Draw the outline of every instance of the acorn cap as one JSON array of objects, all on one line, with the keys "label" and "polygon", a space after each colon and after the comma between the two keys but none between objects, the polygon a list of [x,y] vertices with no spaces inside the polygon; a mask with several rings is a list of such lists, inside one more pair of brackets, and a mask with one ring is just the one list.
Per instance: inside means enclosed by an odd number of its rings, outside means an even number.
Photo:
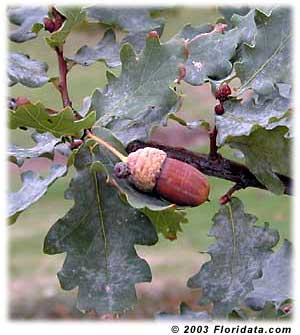
[{"label": "acorn cap", "polygon": [[155,186],[157,179],[159,176],[164,162],[168,155],[163,151],[155,148],[147,147],[138,150],[129,154],[128,158],[127,163],[128,168],[131,175],[130,177],[132,181],[139,190],[146,192],[151,192]]}]

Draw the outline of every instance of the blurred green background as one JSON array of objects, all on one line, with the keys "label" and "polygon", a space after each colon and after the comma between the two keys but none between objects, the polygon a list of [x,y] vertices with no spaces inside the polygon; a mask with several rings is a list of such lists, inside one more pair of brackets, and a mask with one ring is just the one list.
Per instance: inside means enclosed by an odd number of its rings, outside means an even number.
[{"label": "blurred green background", "polygon": [[[72,206],[72,201],[64,200],[64,192],[74,172],[71,168],[67,177],[57,181],[43,198],[22,214],[15,225],[9,228],[9,269],[10,315],[14,318],[78,318],[82,316],[74,310],[75,292],[67,292],[60,289],[56,274],[63,262],[64,255],[50,256],[42,254],[43,240],[50,226]],[[140,300],[136,308],[126,314],[125,318],[151,318],[153,314],[161,310],[173,312],[177,311],[178,303],[185,301],[195,307],[199,292],[186,288],[186,282],[189,277],[199,270],[202,263],[208,259],[206,255],[198,252],[206,250],[213,240],[207,236],[214,215],[219,208],[218,198],[225,193],[232,184],[216,178],[209,178],[211,185],[211,201],[197,208],[187,209],[189,222],[183,225],[183,230],[176,241],[170,242],[161,236],[158,244],[153,247],[137,247],[139,254],[150,264],[153,275],[153,282],[137,285],[138,296]],[[271,227],[277,229],[281,236],[281,243],[284,238],[290,238],[291,200],[286,196],[279,197],[265,191],[253,189],[248,189],[235,193],[244,203],[246,212],[254,214],[258,217],[258,224],[270,222]],[[106,67],[99,62],[89,67],[75,66],[69,74],[69,91],[74,107],[79,109],[83,98],[89,95],[97,87],[103,88],[106,83],[105,73]],[[166,23],[162,41],[166,41],[188,22],[197,25],[208,22],[213,23],[220,16],[216,7],[198,8],[179,8],[162,13]],[[183,87],[186,97],[180,115],[187,120],[203,118],[213,122],[212,112],[215,100],[211,95],[209,86],[193,87],[183,83]],[[204,153],[208,151],[207,135],[200,131],[190,133],[182,127],[174,125],[172,121],[167,129],[160,129],[154,134],[154,138],[164,143],[173,144],[175,130],[177,140],[176,144]],[[48,76],[57,76],[58,72],[55,53],[48,47],[44,39],[45,33],[41,33],[38,38],[21,44],[9,43],[9,49],[27,54],[32,58],[47,62],[49,66]],[[65,47],[66,56],[74,54],[79,47],[85,44],[94,45],[100,40],[104,31],[99,24],[81,24],[70,34]],[[41,88],[31,89],[18,85],[11,88],[10,96],[26,96],[33,101],[41,100],[47,107],[61,108],[60,96],[50,83]],[[44,176],[49,166],[49,161],[43,157],[26,163],[21,170],[9,163],[9,182],[10,190],[15,191],[20,187],[20,173],[29,168],[41,171]],[[29,146],[33,144],[28,131],[10,131],[10,141],[14,143]],[[224,156],[237,160],[230,149],[226,148],[221,150]]]}]

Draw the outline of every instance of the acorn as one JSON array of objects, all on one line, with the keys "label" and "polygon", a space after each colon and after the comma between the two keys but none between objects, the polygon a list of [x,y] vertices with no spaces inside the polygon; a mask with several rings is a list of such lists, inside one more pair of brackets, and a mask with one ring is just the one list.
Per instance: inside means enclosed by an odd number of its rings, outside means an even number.
[{"label": "acorn", "polygon": [[87,135],[97,142],[103,145],[119,158],[121,162],[117,163],[114,169],[115,175],[119,178],[127,178],[139,191],[147,193],[156,193],[163,198],[177,205],[186,206],[197,206],[208,200],[210,186],[206,177],[201,172],[191,165],[181,161],[167,157],[167,154],[162,150],[151,147],[147,147],[140,149],[125,156],[119,152],[109,144],[103,140],[88,132]]}]

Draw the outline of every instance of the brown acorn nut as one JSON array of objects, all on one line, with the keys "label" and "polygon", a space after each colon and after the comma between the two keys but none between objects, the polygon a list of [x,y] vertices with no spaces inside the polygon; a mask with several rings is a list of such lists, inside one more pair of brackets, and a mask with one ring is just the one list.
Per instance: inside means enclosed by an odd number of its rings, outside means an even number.
[{"label": "brown acorn nut", "polygon": [[210,188],[209,184],[206,178],[202,173],[192,166],[176,159],[168,158],[165,152],[156,148],[146,147],[129,154],[127,164],[130,174],[130,179],[139,190],[146,192],[156,191],[162,197],[178,205],[187,206],[197,206],[208,200]]},{"label": "brown acorn nut", "polygon": [[131,153],[126,157],[108,143],[87,131],[87,136],[104,146],[117,156],[122,161],[115,165],[114,171],[117,178],[124,178],[128,177],[130,182],[134,184],[136,188],[143,192],[150,192],[154,191],[162,197],[169,201],[178,205],[187,206],[197,206],[208,200],[210,188],[209,184],[206,178],[202,173],[192,166],[176,159],[168,158],[165,152],[156,148],[148,147],[141,149]]}]

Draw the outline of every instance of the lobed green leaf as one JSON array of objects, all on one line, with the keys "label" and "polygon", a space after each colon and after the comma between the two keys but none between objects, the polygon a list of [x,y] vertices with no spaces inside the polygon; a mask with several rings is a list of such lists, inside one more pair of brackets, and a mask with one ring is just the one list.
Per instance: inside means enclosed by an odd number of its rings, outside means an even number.
[{"label": "lobed green leaf", "polygon": [[177,37],[184,37],[188,43],[189,57],[185,63],[186,71],[186,75],[184,79],[187,83],[194,85],[201,85],[210,80],[221,80],[227,77],[232,71],[233,67],[232,62],[236,54],[237,48],[243,43],[253,44],[256,31],[256,25],[254,19],[254,9],[244,16],[234,15],[231,19],[233,28],[223,33],[213,30],[211,26],[206,25],[194,28],[188,25],[183,30]]},{"label": "lobed green leaf", "polygon": [[152,19],[150,15],[149,10],[142,8],[110,8],[94,6],[86,8],[88,18],[101,23],[111,26],[116,26],[121,29],[127,31],[131,32],[144,31],[149,31],[161,25],[161,20]]},{"label": "lobed green leaf", "polygon": [[264,306],[268,301],[275,305],[276,310],[287,300],[292,298],[292,244],[286,239],[280,250],[273,254],[264,262],[262,271],[263,273],[262,277],[253,281],[254,289],[247,296],[245,300],[246,304],[251,306],[253,303],[257,306]]},{"label": "lobed green leaf", "polygon": [[232,310],[236,306],[240,305],[249,292],[253,290],[253,280],[257,279],[261,276],[261,272],[264,261],[272,254],[272,248],[278,243],[279,237],[278,232],[270,229],[267,224],[263,227],[255,226],[256,218],[255,216],[245,213],[243,204],[238,198],[234,198],[226,205],[221,207],[218,213],[214,216],[212,228],[210,229],[209,236],[215,237],[216,241],[208,250],[211,260],[204,264],[198,273],[189,279],[188,286],[192,288],[202,288],[202,296],[199,304],[214,303],[213,315],[217,317],[226,317]]},{"label": "lobed green leaf", "polygon": [[146,140],[153,126],[157,126],[166,118],[169,113],[177,111],[180,106],[180,100],[175,91],[168,86],[174,82],[179,73],[178,67],[184,59],[184,50],[182,41],[174,40],[162,45],[157,37],[147,39],[145,48],[139,56],[136,55],[131,45],[127,44],[122,46],[121,51],[122,71],[120,77],[116,78],[112,74],[108,74],[109,83],[103,92],[97,89],[92,96],[92,104],[93,108],[97,113],[97,125],[110,129],[117,138],[125,145],[136,139]]},{"label": "lobed green leaf", "polygon": [[291,69],[290,52],[291,30],[291,13],[290,8],[282,7],[266,10],[256,10],[255,18],[257,25],[257,30],[255,38],[255,47],[245,44],[243,45],[240,51],[239,58],[235,65],[235,70],[237,75],[240,79],[242,84],[239,90],[238,94],[242,94],[247,89],[251,88],[260,95],[270,95],[275,88],[277,84],[282,84],[291,85]]},{"label": "lobed green leaf", "polygon": [[[9,21],[19,27],[11,32],[10,31],[9,38],[14,42],[20,43],[37,37],[38,32],[36,24],[43,24],[43,18],[48,15],[48,8],[39,6],[17,6],[13,7],[8,7],[8,15]],[[35,26],[35,29],[32,28]]]},{"label": "lobed green leaf", "polygon": [[22,182],[23,184],[20,190],[14,193],[8,194],[8,213],[9,223],[11,224],[15,223],[19,215],[30,206],[41,198],[47,191],[49,187],[53,182],[59,178],[63,177],[67,171],[67,167],[63,165],[56,164],[51,167],[49,174],[46,178],[42,178],[34,172],[29,170],[25,172],[21,175]]},{"label": "lobed green leaf", "polygon": [[95,112],[91,112],[85,117],[79,120],[75,120],[73,110],[69,107],[64,108],[62,111],[56,114],[49,114],[47,110],[41,103],[37,102],[38,103],[29,103],[21,106],[14,110],[9,110],[9,125],[11,129],[15,129],[20,126],[33,128],[42,133],[49,132],[57,137],[70,135],[71,136],[80,137],[84,129],[91,128],[95,121],[96,117]]},{"label": "lobed green leaf", "polygon": [[10,53],[8,61],[8,71],[9,85],[12,86],[18,83],[20,83],[25,86],[33,88],[40,87],[47,83],[49,80],[48,75],[47,77],[48,66],[46,63],[31,59],[30,57],[21,53]]},{"label": "lobed green leaf", "polygon": [[34,147],[29,148],[25,148],[12,144],[9,145],[8,150],[8,156],[10,161],[16,164],[20,167],[23,165],[25,159],[35,158],[40,157],[46,157],[50,159],[53,159],[55,147],[60,141],[60,139],[55,137],[49,133],[42,133],[44,134],[37,133],[33,133],[32,137],[36,144]]},{"label": "lobed green leaf", "polygon": [[97,61],[104,61],[107,65],[107,66],[112,68],[121,65],[119,53],[119,46],[116,42],[116,38],[115,33],[111,30],[107,30],[104,35],[102,39],[99,41],[95,47],[82,46],[76,53],[74,56],[73,56],[67,58],[81,65],[85,66],[89,66],[93,64]]},{"label": "lobed green leaf", "polygon": [[140,282],[151,281],[151,274],[149,266],[143,259],[139,258],[134,248],[134,244],[151,245],[157,243],[157,236],[154,228],[145,215],[121,201],[114,187],[108,184],[107,175],[102,172],[106,169],[99,163],[95,164],[90,149],[83,145],[77,153],[74,164],[77,171],[76,177],[72,179],[68,193],[68,198],[73,197],[74,205],[65,217],[57,221],[47,234],[44,245],[44,252],[48,254],[54,254],[66,252],[66,259],[62,268],[57,275],[63,289],[68,290],[78,287],[78,298],[77,307],[83,311],[93,310],[98,314],[121,312],[133,306],[136,302],[135,284]]}]

